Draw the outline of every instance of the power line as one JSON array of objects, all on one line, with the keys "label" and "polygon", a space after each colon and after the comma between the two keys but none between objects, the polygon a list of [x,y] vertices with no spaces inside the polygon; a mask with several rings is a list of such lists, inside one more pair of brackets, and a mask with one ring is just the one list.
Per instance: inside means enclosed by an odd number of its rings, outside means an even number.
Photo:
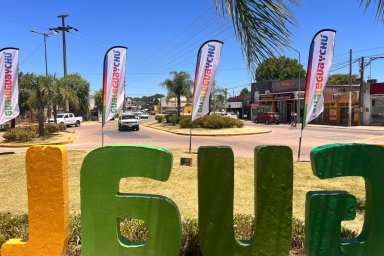
[{"label": "power line", "polygon": [[41,42],[31,53],[20,62],[20,65],[23,64],[32,56],[41,48],[44,43],[45,42]]}]

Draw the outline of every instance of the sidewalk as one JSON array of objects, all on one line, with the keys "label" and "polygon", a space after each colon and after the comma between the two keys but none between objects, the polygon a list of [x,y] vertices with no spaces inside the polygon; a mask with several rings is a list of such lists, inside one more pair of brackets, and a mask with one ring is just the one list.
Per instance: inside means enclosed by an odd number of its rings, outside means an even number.
[{"label": "sidewalk", "polygon": [[384,126],[349,126],[351,127],[345,126],[327,125],[307,124],[306,127],[317,127],[328,128],[341,129],[358,130],[378,131],[383,131],[384,133]]}]

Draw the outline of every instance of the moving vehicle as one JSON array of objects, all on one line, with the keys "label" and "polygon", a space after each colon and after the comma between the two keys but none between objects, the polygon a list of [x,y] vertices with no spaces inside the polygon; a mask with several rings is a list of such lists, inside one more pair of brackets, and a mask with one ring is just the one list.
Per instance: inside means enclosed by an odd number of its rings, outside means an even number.
[{"label": "moving vehicle", "polygon": [[[72,113],[61,113],[56,115],[56,119],[58,124],[63,124],[67,126],[73,125],[77,127],[79,127],[83,119],[80,115],[80,117],[74,117],[76,116]],[[49,123],[54,123],[54,117],[52,117],[46,121]]]},{"label": "moving vehicle", "polygon": [[123,113],[119,116],[118,125],[118,130],[121,131],[125,129],[130,130],[134,130],[139,131],[139,123],[137,119],[133,113]]},{"label": "moving vehicle", "polygon": [[140,119],[148,119],[149,117],[149,116],[148,112],[145,112],[145,111],[140,114]]},{"label": "moving vehicle", "polygon": [[267,124],[272,123],[279,124],[280,122],[280,117],[278,113],[276,112],[266,112],[264,113],[259,113],[254,122],[257,123],[265,122],[263,123]]}]

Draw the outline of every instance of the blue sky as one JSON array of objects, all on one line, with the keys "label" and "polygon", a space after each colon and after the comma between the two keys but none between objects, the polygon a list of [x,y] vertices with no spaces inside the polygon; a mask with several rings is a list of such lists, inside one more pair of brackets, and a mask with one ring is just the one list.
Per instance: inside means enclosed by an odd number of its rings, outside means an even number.
[{"label": "blue sky", "polygon": [[[92,93],[102,86],[102,65],[105,51],[115,45],[128,46],[126,76],[126,96],[150,96],[157,93],[166,94],[166,90],[158,85],[170,76],[169,71],[187,71],[194,77],[197,52],[201,44],[210,39],[216,39],[224,42],[221,61],[216,78],[218,86],[228,89],[230,93],[238,94],[241,89],[250,85],[253,80],[252,75],[247,69],[240,46],[234,34],[231,19],[217,16],[212,0],[192,0],[134,1],[130,0],[112,1],[53,1],[39,0],[29,1],[24,0],[2,2],[0,47],[20,47],[20,71],[45,74],[43,36],[29,32],[32,28],[40,32],[48,32],[48,28],[61,25],[61,21],[57,16],[61,14],[69,14],[65,24],[76,27],[79,31],[67,33],[67,63],[68,73],[77,72],[90,82]],[[293,9],[299,25],[292,28],[292,47],[301,52],[301,62],[306,70],[310,42],[317,31],[324,28],[331,28],[337,30],[335,52],[334,69],[345,66],[349,60],[348,50],[353,49],[353,59],[360,57],[384,56],[384,24],[377,22],[372,9],[365,12],[360,8],[357,0],[325,0],[319,1],[303,0],[302,7]],[[55,73],[59,76],[63,76],[62,35],[58,34],[47,39],[49,73]],[[369,76],[384,82],[384,59],[377,59],[365,71],[365,80]],[[292,58],[299,58],[295,51],[287,49],[283,54]],[[332,73],[348,73],[348,67],[344,67]],[[352,72],[358,74],[358,64],[354,63]]]}]

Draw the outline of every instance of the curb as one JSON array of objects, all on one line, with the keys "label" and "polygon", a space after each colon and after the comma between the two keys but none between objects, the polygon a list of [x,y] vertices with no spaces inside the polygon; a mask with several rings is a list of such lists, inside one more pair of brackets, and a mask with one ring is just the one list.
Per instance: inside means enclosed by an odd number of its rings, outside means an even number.
[{"label": "curb", "polygon": [[4,145],[5,144],[0,144],[0,148],[16,148],[29,147],[37,145],[59,145],[68,144],[72,144],[77,137],[78,135],[78,131],[74,131],[70,139],[66,141],[60,141],[48,143],[43,143],[45,142],[39,143],[35,143],[31,144],[25,143],[27,144],[20,143],[22,144],[16,144],[16,143]]}]

